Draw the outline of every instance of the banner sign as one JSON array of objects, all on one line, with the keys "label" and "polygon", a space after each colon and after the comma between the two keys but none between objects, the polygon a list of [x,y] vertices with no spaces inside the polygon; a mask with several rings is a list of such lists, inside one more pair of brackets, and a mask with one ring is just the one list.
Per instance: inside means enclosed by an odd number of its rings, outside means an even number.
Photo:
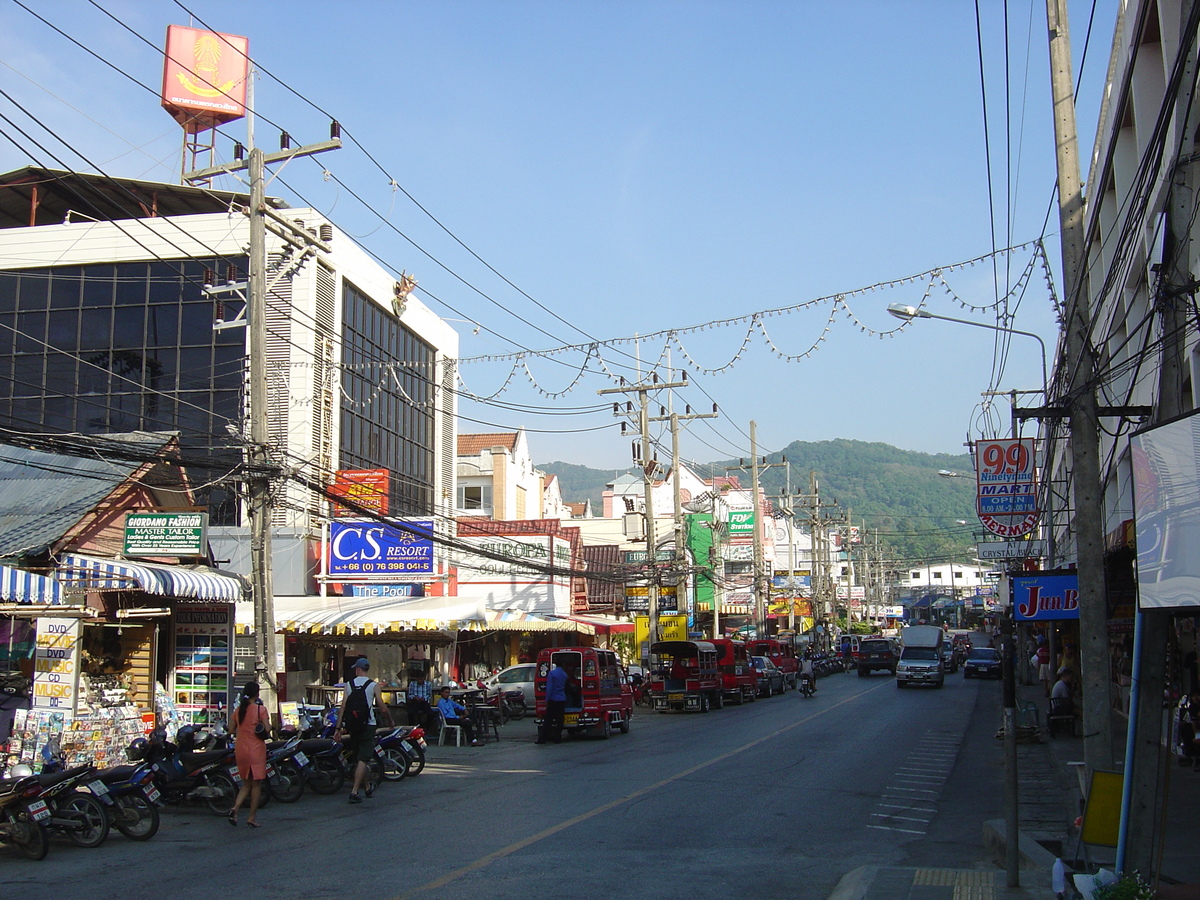
[{"label": "banner sign", "polygon": [[33,707],[59,710],[74,716],[78,686],[81,622],[78,618],[39,617],[36,621],[36,629],[33,683]]},{"label": "banner sign", "polygon": [[1016,541],[996,541],[980,543],[977,548],[979,560],[1030,559],[1037,559],[1045,557],[1047,553],[1047,540],[1018,540]]},{"label": "banner sign", "polygon": [[331,576],[390,576],[434,573],[433,534],[433,521],[429,519],[403,520],[406,530],[372,521],[331,521],[327,574]]},{"label": "banner sign", "polygon": [[345,586],[346,596],[386,598],[412,598],[425,596],[424,585],[417,583],[410,584],[351,584]]},{"label": "banner sign", "polygon": [[976,443],[977,509],[980,520],[988,530],[1003,537],[1017,537],[1029,533],[1036,525],[1040,517],[1037,501],[1035,470],[1035,439],[1007,439],[1003,440],[981,440]]},{"label": "banner sign", "polygon": [[123,555],[137,557],[173,556],[178,557],[207,557],[207,540],[208,512],[193,512],[151,513],[130,513],[126,516],[124,534]]},{"label": "banner sign", "polygon": [[1040,574],[1028,576],[1016,576],[1011,579],[1013,595],[1013,612],[1016,621],[1037,621],[1079,619],[1077,574],[1055,575]]},{"label": "banner sign", "polygon": [[1193,413],[1185,418],[1154,427],[1131,437],[1130,441],[1133,470],[1134,515],[1136,531],[1138,601],[1142,609],[1192,609],[1192,615],[1200,604],[1200,556],[1196,550],[1200,536],[1200,417]]},{"label": "banner sign", "polygon": [[330,487],[330,493],[355,504],[358,509],[352,509],[335,502],[333,512],[334,518],[362,516],[364,510],[382,517],[388,514],[389,479],[390,474],[388,469],[373,469],[371,470],[340,470],[336,473],[334,482]]},{"label": "banner sign", "polygon": [[190,134],[216,127],[245,116],[249,65],[248,41],[246,37],[208,31],[183,26],[169,25],[167,33],[161,104]]},{"label": "banner sign", "polygon": [[730,538],[745,537],[753,537],[755,525],[755,517],[753,509],[728,511],[728,533]]}]

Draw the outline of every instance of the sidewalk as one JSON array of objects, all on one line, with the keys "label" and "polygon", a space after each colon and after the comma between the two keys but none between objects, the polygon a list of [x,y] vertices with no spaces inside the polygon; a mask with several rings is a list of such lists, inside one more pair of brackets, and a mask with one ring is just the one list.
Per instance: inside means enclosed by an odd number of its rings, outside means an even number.
[{"label": "sidewalk", "polygon": [[[1061,735],[1051,740],[1045,727],[1046,701],[1041,685],[1017,685],[1018,708],[1026,700],[1039,708],[1041,742],[1018,743],[1020,888],[1006,887],[1004,820],[982,822],[982,840],[997,868],[985,869],[860,867],[842,878],[829,900],[1001,900],[1005,898],[1055,898],[1050,888],[1051,868],[1056,858],[1063,858],[1069,872],[1084,869],[1084,848],[1078,844],[1074,821],[1083,811],[1079,769],[1069,764],[1084,760],[1082,738]],[[1167,797],[1160,853],[1160,896],[1167,900],[1200,900],[1200,843],[1200,768],[1179,767],[1173,754],[1160,793]],[[1090,872],[1101,866],[1111,869],[1116,849],[1089,846]],[[1122,734],[1114,737],[1114,757],[1120,761],[1124,756],[1124,721],[1118,718]],[[996,740],[996,755],[1003,756],[1003,741]]]}]

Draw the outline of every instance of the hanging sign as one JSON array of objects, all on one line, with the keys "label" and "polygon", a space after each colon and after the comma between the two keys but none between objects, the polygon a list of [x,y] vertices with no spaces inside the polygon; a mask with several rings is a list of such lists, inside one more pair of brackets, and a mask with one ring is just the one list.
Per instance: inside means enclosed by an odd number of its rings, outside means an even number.
[{"label": "hanging sign", "polygon": [[989,531],[1002,537],[1018,537],[1032,531],[1041,517],[1038,509],[1035,470],[1035,441],[1031,439],[1007,439],[1003,440],[981,440],[976,443],[977,511],[981,522]]},{"label": "hanging sign", "polygon": [[34,708],[55,709],[74,715],[78,686],[79,648],[81,629],[81,620],[77,618],[39,617],[36,621],[36,635],[33,683],[33,704]]},{"label": "hanging sign", "polygon": [[207,538],[208,512],[180,512],[128,513],[125,522],[123,552],[124,556],[145,557],[172,556],[177,557],[207,557]]}]

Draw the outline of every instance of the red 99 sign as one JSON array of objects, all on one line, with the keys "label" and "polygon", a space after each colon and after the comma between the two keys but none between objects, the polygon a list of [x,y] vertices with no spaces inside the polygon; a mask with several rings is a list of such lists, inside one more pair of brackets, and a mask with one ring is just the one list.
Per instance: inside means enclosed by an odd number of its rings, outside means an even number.
[{"label": "red 99 sign", "polygon": [[1013,475],[1032,471],[1032,446],[1032,441],[1012,440],[1008,441],[980,442],[978,450],[980,472],[992,475],[1009,474]]}]

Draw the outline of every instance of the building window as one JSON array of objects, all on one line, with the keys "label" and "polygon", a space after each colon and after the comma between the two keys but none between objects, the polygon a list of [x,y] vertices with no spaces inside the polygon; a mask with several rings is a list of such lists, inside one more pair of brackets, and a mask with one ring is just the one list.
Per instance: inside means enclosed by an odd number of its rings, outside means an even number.
[{"label": "building window", "polygon": [[921,581],[921,574],[919,571],[911,572],[911,577],[913,581]]},{"label": "building window", "polygon": [[340,468],[354,469],[384,468],[390,471],[390,513],[398,516],[429,515],[434,512],[435,367],[436,351],[400,323],[399,319],[350,284],[344,281],[342,383],[344,398],[341,408]]},{"label": "building window", "polygon": [[492,508],[492,489],[491,485],[483,486],[477,486],[459,485],[457,491],[458,495],[457,506],[458,510],[481,511],[490,513]]},{"label": "building window", "polygon": [[931,572],[932,579],[938,580],[942,580],[942,575],[941,571]]}]

